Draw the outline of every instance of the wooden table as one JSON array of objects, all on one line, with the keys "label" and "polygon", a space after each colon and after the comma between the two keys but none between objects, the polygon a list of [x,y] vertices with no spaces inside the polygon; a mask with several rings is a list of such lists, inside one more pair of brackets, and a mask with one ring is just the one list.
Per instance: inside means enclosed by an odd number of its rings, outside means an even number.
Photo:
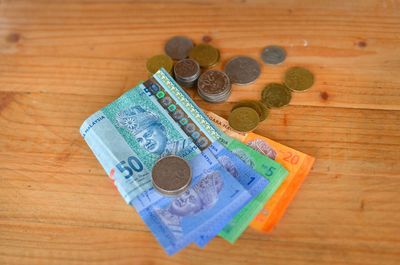
[{"label": "wooden table", "polygon": [[[400,1],[245,1],[226,2],[204,1],[197,3],[190,1],[143,1],[135,3],[127,1],[5,1],[0,1],[0,264],[294,264],[400,264]],[[258,99],[262,88],[267,82],[281,82],[284,71],[291,66],[305,66],[314,72],[317,82],[309,92],[295,94],[289,107],[272,111],[269,119],[260,125],[256,132],[316,157],[315,166],[282,220],[272,233],[264,234],[248,229],[236,244],[232,245],[219,238],[214,239],[203,251],[193,245],[174,256],[168,257],[134,210],[126,205],[79,134],[78,129],[84,119],[148,76],[145,69],[146,58],[163,52],[164,41],[176,34],[186,35],[198,43],[205,40],[219,48],[223,62],[235,55],[242,54],[258,58],[262,47],[272,44],[282,45],[287,49],[288,57],[284,64],[274,67],[263,65],[261,77],[252,86],[236,87],[227,104],[205,104],[193,91],[188,91],[200,106],[226,117],[233,103],[242,99]]]}]

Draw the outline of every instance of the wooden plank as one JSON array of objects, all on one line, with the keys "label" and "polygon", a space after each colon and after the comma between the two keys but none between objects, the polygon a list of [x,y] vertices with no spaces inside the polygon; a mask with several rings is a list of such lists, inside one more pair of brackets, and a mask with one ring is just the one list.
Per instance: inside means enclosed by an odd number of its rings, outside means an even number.
[{"label": "wooden plank", "polygon": [[[258,58],[261,47],[270,44],[279,44],[285,46],[289,55],[285,64],[277,67],[264,66],[262,76],[254,85],[244,88],[235,88],[236,92],[229,100],[233,101],[246,97],[257,98],[264,84],[274,81],[281,81],[284,70],[293,65],[305,65],[316,74],[316,87],[308,93],[295,95],[292,105],[332,106],[383,109],[399,109],[400,92],[397,88],[400,84],[396,76],[400,61],[396,55],[400,53],[400,21],[396,2],[385,1],[381,4],[373,1],[334,6],[309,0],[309,9],[300,4],[289,1],[282,3],[226,3],[223,8],[218,8],[212,3],[196,5],[191,2],[166,4],[161,2],[129,4],[104,1],[100,3],[50,3],[34,4],[27,2],[16,4],[6,2],[2,4],[4,26],[0,35],[3,58],[0,65],[0,82],[8,85],[0,88],[4,91],[25,91],[65,93],[118,95],[121,89],[128,88],[147,77],[144,67],[146,58],[162,52],[164,41],[174,34],[186,34],[199,43],[204,35],[210,36],[214,45],[221,49],[222,63],[234,55],[245,54]],[[154,16],[153,10],[162,10],[159,16]],[[197,15],[191,16],[195,9]]]}]

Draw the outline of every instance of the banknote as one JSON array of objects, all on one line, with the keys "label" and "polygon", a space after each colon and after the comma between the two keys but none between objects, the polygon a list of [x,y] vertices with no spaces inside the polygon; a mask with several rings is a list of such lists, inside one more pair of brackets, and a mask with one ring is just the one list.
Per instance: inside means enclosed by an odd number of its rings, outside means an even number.
[{"label": "banknote", "polygon": [[[253,206],[247,211],[252,212],[253,216],[261,209],[264,204],[266,199],[273,193],[288,174],[287,170],[278,163],[267,157],[261,154],[245,144],[226,135],[213,123],[209,119],[190,98],[162,68],[149,80],[144,83],[151,90],[153,86],[155,90],[151,93],[162,93],[173,99],[174,103],[187,113],[194,123],[211,139],[220,143],[232,153],[238,156],[244,162],[264,177],[269,180],[269,186],[268,184],[253,203],[258,207]],[[219,231],[207,229],[200,239],[195,242],[200,246],[205,246]],[[218,151],[214,150],[214,154],[218,156]]]},{"label": "banknote", "polygon": [[[193,158],[189,161],[192,169],[193,179],[192,183],[189,189],[177,197],[171,197],[161,196],[153,189],[140,195],[132,203],[144,221],[155,235],[160,243],[166,250],[168,254],[173,254],[197,239],[202,236],[202,230],[212,228],[225,220],[225,224],[229,219],[233,213],[238,211],[246,203],[251,199],[251,195],[236,181],[232,181],[232,177],[219,163],[208,149],[206,149],[198,155]],[[161,197],[158,201],[152,202],[147,198]]]},{"label": "banknote", "polygon": [[[106,171],[113,180],[125,201],[136,209],[169,255],[174,253],[193,241],[198,241],[203,238],[204,230],[215,236],[246,203],[260,193],[267,186],[268,181],[227,150],[206,133],[189,117],[185,110],[176,104],[172,98],[155,90],[154,83],[145,82],[132,89],[112,103],[94,114],[85,121],[81,127],[81,133],[84,138]],[[192,185],[186,193],[174,200],[162,196],[153,189],[150,178],[150,171],[155,162],[161,157],[170,154],[178,155],[188,160],[195,174]],[[220,160],[216,159],[216,149],[221,156]],[[183,216],[178,215],[186,210],[190,213]],[[216,195],[210,196],[212,190],[217,190]],[[239,174],[233,177],[229,171]],[[211,184],[223,181],[223,185]],[[174,221],[178,220],[179,228],[175,225]],[[232,161],[236,162],[232,169]],[[173,233],[178,229],[179,233]]]},{"label": "banknote", "polygon": [[[245,143],[262,154],[271,158],[288,168],[289,174],[277,191],[273,195],[268,201],[260,212],[250,224],[251,227],[262,231],[271,231],[281,218],[303,182],[305,178],[309,173],[316,158],[276,142],[266,137],[253,133],[246,133],[238,132],[231,128],[226,120],[212,112],[207,112],[207,114],[216,125],[228,135]],[[224,235],[234,240],[238,235],[231,232]]]},{"label": "banknote", "polygon": [[[180,126],[181,119],[174,119],[166,113],[164,106],[150,93],[144,85],[140,84],[135,88],[127,92],[115,101],[94,114],[85,121],[81,127],[81,133],[99,161],[113,180],[120,193],[127,203],[134,206],[168,254],[173,254],[200,237],[203,230],[208,228],[210,224],[224,220],[226,224],[229,217],[240,209],[252,197],[242,185],[232,176],[225,169],[208,149],[212,141],[204,135],[195,141]],[[187,192],[173,200],[157,193],[152,187],[150,175],[151,169],[155,162],[161,157],[170,154],[178,155],[188,160],[193,172],[193,181]]]}]

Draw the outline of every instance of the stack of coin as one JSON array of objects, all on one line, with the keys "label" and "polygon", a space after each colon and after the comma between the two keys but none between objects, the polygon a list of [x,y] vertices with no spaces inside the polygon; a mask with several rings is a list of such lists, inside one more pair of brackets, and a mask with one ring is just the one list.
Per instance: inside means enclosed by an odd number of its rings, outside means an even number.
[{"label": "stack of coin", "polygon": [[177,156],[169,155],[158,160],[155,164],[152,169],[152,181],[153,187],[163,195],[176,196],[186,191],[190,184],[192,179],[192,174],[190,166],[187,161]]},{"label": "stack of coin", "polygon": [[217,70],[208,70],[202,74],[198,80],[197,87],[198,94],[205,100],[212,103],[222,102],[227,100],[231,93],[231,86],[229,78],[224,72]]},{"label": "stack of coin", "polygon": [[174,72],[176,81],[182,86],[185,87],[190,88],[188,87],[193,87],[197,80],[200,75],[200,67],[198,63],[195,60],[191,59],[183,59],[176,63],[174,67]]},{"label": "stack of coin", "polygon": [[256,128],[260,121],[260,117],[256,110],[252,108],[248,107],[238,107],[231,112],[228,119],[229,125],[234,129],[241,132],[248,132],[253,130]]}]

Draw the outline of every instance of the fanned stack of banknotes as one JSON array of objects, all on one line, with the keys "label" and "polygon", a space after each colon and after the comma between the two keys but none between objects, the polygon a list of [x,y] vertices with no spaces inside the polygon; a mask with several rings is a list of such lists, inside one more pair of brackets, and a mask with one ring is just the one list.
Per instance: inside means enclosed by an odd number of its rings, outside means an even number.
[{"label": "fanned stack of banknotes", "polygon": [[[90,116],[81,126],[80,132],[102,166],[112,180],[126,203],[134,207],[168,254],[172,255],[192,243],[203,248],[213,237],[220,236],[233,244],[248,226],[260,231],[269,232],[279,220],[313,165],[315,158],[254,133],[239,133],[230,128],[227,121],[213,113],[204,113],[164,69],[160,69],[150,79],[128,91],[112,103]],[[154,188],[151,176],[152,168],[159,158],[174,155],[187,160],[191,170],[191,181],[185,192],[176,196],[166,196]]]}]

